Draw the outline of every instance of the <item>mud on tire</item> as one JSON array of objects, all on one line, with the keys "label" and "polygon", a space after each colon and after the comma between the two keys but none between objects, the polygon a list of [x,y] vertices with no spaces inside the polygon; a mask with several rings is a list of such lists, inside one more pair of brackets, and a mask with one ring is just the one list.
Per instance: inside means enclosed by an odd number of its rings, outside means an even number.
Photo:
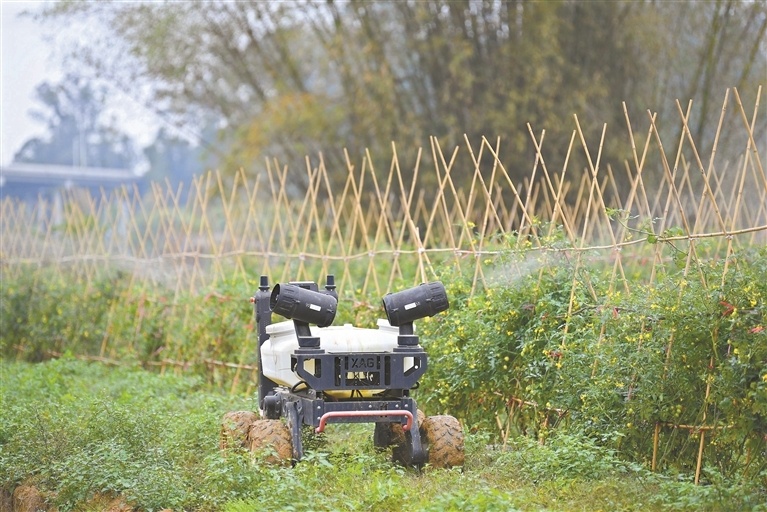
[{"label": "mud on tire", "polygon": [[253,422],[257,421],[259,417],[254,411],[235,411],[227,412],[222,418],[220,434],[220,450],[225,453],[230,449],[247,448],[249,444],[248,439],[248,433]]},{"label": "mud on tire", "polygon": [[[389,445],[390,445],[395,447],[404,443],[406,439],[405,432],[401,424],[397,423],[388,424],[390,429]],[[416,417],[417,427],[420,429],[426,417],[424,413],[418,408]]]},{"label": "mud on tire", "polygon": [[261,419],[252,423],[247,435],[250,451],[257,455],[263,455],[264,462],[277,465],[286,465],[291,462],[293,453],[291,433],[287,425],[280,420],[268,419]]},{"label": "mud on tire", "polygon": [[465,461],[464,444],[464,438],[461,426],[456,418],[446,415],[440,416],[430,416],[425,418],[421,426],[422,441],[426,447],[428,464],[436,468],[447,468],[463,466]]}]

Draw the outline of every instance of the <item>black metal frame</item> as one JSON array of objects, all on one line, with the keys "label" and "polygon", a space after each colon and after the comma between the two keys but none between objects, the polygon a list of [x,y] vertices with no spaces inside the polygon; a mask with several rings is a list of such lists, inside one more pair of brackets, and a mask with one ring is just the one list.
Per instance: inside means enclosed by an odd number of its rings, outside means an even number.
[{"label": "black metal frame", "polygon": [[[335,390],[367,390],[371,389],[404,390],[416,387],[419,379],[425,372],[427,365],[426,353],[419,349],[409,349],[391,352],[359,353],[308,353],[298,348],[291,357],[291,367],[308,386],[316,391]],[[309,372],[307,362],[313,362],[313,370]]]},{"label": "black metal frame", "polygon": [[265,397],[265,416],[269,419],[286,418],[291,431],[293,450],[293,459],[298,462],[304,457],[301,434],[302,425],[314,427],[315,432],[320,433],[324,431],[324,426],[329,423],[360,423],[373,421],[378,424],[400,423],[407,434],[412,445],[412,463],[417,466],[425,462],[426,455],[422,446],[417,424],[417,405],[414,399],[406,396],[396,399],[362,399],[334,401],[314,396],[313,390],[299,393],[291,392],[279,387],[274,394]]},{"label": "black metal frame", "polygon": [[[303,456],[301,433],[302,426],[309,426],[321,433],[327,423],[351,423],[376,422],[375,443],[384,446],[389,443],[387,424],[399,423],[403,426],[409,451],[408,458],[411,464],[420,466],[427,460],[417,425],[417,403],[409,396],[410,390],[416,388],[427,367],[427,355],[419,345],[410,323],[401,326],[397,347],[391,352],[359,353],[326,353],[319,345],[319,338],[312,338],[312,344],[301,343],[291,356],[292,367],[302,380],[294,389],[288,389],[270,380],[259,369],[258,392],[259,406],[267,419],[286,418],[291,431],[294,461],[300,461]],[[259,289],[253,300],[259,340],[258,362],[261,369],[261,345],[270,338],[265,328],[272,323],[268,277],[261,276]],[[320,291],[336,297],[333,276],[329,276],[324,291]],[[291,284],[314,291],[319,291],[316,282],[291,282]],[[331,397],[326,391],[349,391],[349,398]],[[362,390],[384,390],[373,397],[362,397]],[[306,362],[314,362],[314,371],[308,371]]]}]

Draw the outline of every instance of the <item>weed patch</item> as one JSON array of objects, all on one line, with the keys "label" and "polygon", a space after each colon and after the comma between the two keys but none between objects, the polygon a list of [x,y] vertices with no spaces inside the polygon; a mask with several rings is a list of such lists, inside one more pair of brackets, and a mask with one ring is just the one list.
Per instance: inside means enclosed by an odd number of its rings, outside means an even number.
[{"label": "weed patch", "polygon": [[252,407],[253,400],[209,392],[200,378],[157,374],[138,369],[116,368],[66,359],[35,364],[2,362],[0,386],[0,487],[9,493],[22,482],[40,489],[59,510],[88,509],[111,495],[140,510],[215,510],[238,511],[260,509],[305,511],[370,510],[399,510],[407,506],[414,510],[728,510],[727,504],[759,511],[765,496],[759,488],[744,482],[734,483],[721,478],[700,486],[652,473],[642,467],[619,459],[614,450],[600,446],[595,440],[580,433],[553,432],[542,446],[536,437],[516,437],[503,448],[487,444],[496,435],[483,429],[467,435],[465,469],[437,470],[427,467],[421,472],[394,465],[387,454],[376,452],[372,445],[372,429],[367,425],[336,425],[313,443],[302,462],[293,468],[275,467],[256,462],[247,453],[235,452],[224,458],[218,450],[218,422],[224,411]]}]

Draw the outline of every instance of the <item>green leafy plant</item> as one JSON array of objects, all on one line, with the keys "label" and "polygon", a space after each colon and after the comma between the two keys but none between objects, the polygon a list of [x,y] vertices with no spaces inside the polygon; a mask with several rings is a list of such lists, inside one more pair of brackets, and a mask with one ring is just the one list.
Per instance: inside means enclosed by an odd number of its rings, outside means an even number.
[{"label": "green leafy plant", "polygon": [[[504,276],[468,299],[455,301],[447,317],[428,319],[419,324],[433,364],[418,393],[428,407],[457,415],[471,427],[494,430],[506,441],[515,434],[533,435],[544,441],[555,427],[581,432],[629,460],[649,464],[656,451],[658,466],[690,474],[696,470],[700,441],[704,436],[705,458],[724,474],[758,480],[766,464],[757,454],[765,451],[765,401],[767,397],[767,272],[764,249],[745,251],[729,261],[699,259],[689,276],[684,269],[669,268],[658,274],[652,285],[634,285],[629,291],[611,288],[605,267],[520,253],[489,263],[486,272]],[[460,296],[470,278],[447,274],[448,288]]]}]

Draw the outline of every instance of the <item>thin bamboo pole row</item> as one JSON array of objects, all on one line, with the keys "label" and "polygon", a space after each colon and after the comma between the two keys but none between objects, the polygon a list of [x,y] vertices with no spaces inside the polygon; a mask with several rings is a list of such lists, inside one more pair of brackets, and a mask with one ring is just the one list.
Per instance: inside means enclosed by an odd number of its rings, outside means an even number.
[{"label": "thin bamboo pole row", "polygon": [[[554,173],[547,164],[544,129],[538,134],[527,125],[536,152],[528,177],[517,183],[500,157],[502,139],[473,144],[466,136],[461,146],[446,148],[434,137],[430,141],[428,166],[420,150],[406,177],[394,144],[386,172],[373,163],[378,161],[368,151],[356,161],[346,152],[345,177],[338,188],[338,169],[328,170],[321,154],[318,163],[306,158],[305,192],[296,195],[287,165],[267,159],[262,173],[252,177],[240,170],[229,176],[216,171],[195,178],[188,187],[153,182],[143,198],[132,188],[91,195],[75,191],[65,192],[58,200],[29,205],[6,198],[2,202],[3,271],[11,275],[29,265],[74,269],[89,283],[105,266],[116,265],[130,271],[136,283],[173,287],[176,295],[208,289],[232,281],[250,284],[259,273],[278,279],[319,279],[326,273],[338,274],[340,287],[350,294],[385,293],[398,283],[432,278],[438,262],[464,267],[470,255],[474,292],[486,284],[485,259],[509,249],[552,250],[551,238],[559,226],[574,255],[606,250],[613,264],[611,290],[619,284],[627,294],[626,265],[633,250],[650,237],[689,243],[692,263],[696,262],[698,239],[718,236],[723,258],[742,245],[758,243],[766,238],[761,227],[767,224],[767,183],[761,159],[760,134],[754,134],[759,103],[747,114],[736,91],[725,96],[714,145],[704,158],[689,128],[691,105],[684,111],[677,102],[681,129],[673,160],[667,155],[655,115],[648,113],[647,132],[641,136],[634,133],[624,104],[630,148],[622,176],[612,164],[601,162],[606,126],[598,141],[587,141],[577,117],[562,168]],[[738,163],[717,162],[717,144],[726,119],[739,115],[744,121],[746,147]],[[463,154],[474,168],[457,180],[457,163]],[[663,267],[664,244],[655,245],[653,271]],[[648,190],[649,161],[660,162],[660,174],[653,169],[655,185]],[[570,155],[582,153],[587,167],[581,170]],[[617,223],[608,211],[622,209],[625,220]],[[496,243],[505,236],[513,237],[512,246]],[[683,236],[668,229],[681,226]],[[751,237],[729,235],[747,232]]]},{"label": "thin bamboo pole row", "polygon": [[[105,269],[115,267],[128,272],[137,305],[136,332],[142,327],[144,302],[155,286],[174,290],[174,308],[183,296],[209,293],[228,283],[254,288],[259,274],[281,281],[296,279],[320,280],[333,272],[343,299],[380,296],[400,285],[434,279],[440,266],[472,275],[472,295],[489,285],[495,258],[513,251],[565,259],[574,269],[562,339],[563,349],[580,286],[585,289],[595,303],[605,302],[579,270],[601,256],[611,265],[607,294],[632,293],[632,286],[654,284],[676,249],[685,253],[684,276],[695,275],[708,287],[701,263],[702,253],[725,261],[721,284],[725,284],[735,250],[767,243],[767,177],[762,163],[767,136],[757,132],[761,90],[748,113],[736,88],[726,92],[711,149],[704,150],[691,131],[692,101],[685,108],[677,101],[679,137],[665,140],[655,113],[648,111],[644,130],[634,131],[625,103],[627,158],[620,165],[602,160],[608,126],[603,126],[599,138],[588,141],[577,115],[561,169],[549,168],[546,131],[526,125],[536,153],[528,175],[520,179],[501,158],[502,138],[473,143],[465,136],[461,145],[447,148],[433,136],[427,149],[419,148],[409,169],[402,164],[396,144],[383,161],[367,151],[356,159],[345,151],[345,168],[329,170],[321,153],[315,163],[307,156],[302,178],[306,189],[296,190],[288,166],[267,158],[260,174],[209,172],[182,186],[154,182],[143,196],[133,187],[91,194],[75,190],[31,204],[5,198],[0,203],[0,272],[11,280],[35,267],[72,273],[90,287]],[[724,130],[738,130],[745,143],[737,162],[720,162],[719,146]],[[183,367],[183,342],[166,333],[164,341],[168,356],[158,363],[163,371]],[[233,387],[254,368],[243,362],[250,347],[243,345],[236,361],[222,364],[234,370]],[[648,262],[643,283],[627,277],[630,270]],[[97,358],[113,357],[106,330]],[[705,436],[701,434],[696,465],[697,482],[704,455]],[[673,332],[665,350],[667,368],[675,357]],[[654,430],[653,468],[657,466],[660,421]],[[183,306],[183,328],[188,326],[195,313],[188,303]],[[702,409],[699,430],[706,431],[707,409]],[[715,242],[714,249],[704,247],[707,240]],[[111,323],[117,305],[107,314]]]},{"label": "thin bamboo pole row", "polygon": [[[514,235],[516,248],[546,249],[557,225],[574,251],[613,249],[613,282],[626,282],[625,256],[620,253],[643,238],[662,236],[668,241],[680,239],[669,228],[681,225],[695,262],[698,239],[721,234],[727,257],[740,244],[749,245],[765,239],[760,226],[767,224],[767,186],[755,131],[758,106],[747,116],[735,90],[738,110],[745,121],[747,145],[739,162],[728,165],[716,162],[716,151],[730,96],[726,96],[713,147],[705,163],[689,129],[690,104],[685,112],[677,103],[682,127],[673,162],[668,159],[655,116],[649,114],[648,133],[639,145],[626,112],[631,157],[625,161],[626,176],[616,176],[613,166],[600,163],[605,127],[594,159],[577,118],[565,161],[559,172],[551,172],[545,157],[545,130],[538,136],[527,126],[536,151],[530,177],[517,185],[500,159],[501,139],[492,144],[485,138],[476,147],[465,137],[465,145],[445,150],[436,138],[431,139],[431,168],[423,166],[420,152],[407,183],[394,145],[388,172],[381,175],[368,151],[357,164],[347,153],[345,185],[335,189],[322,157],[316,167],[306,158],[307,191],[301,198],[291,195],[288,167],[267,160],[264,172],[254,180],[240,170],[228,179],[218,171],[195,178],[188,189],[155,182],[143,198],[129,188],[93,196],[73,191],[62,194],[59,220],[51,213],[56,207],[46,200],[32,206],[6,199],[2,201],[3,272],[17,272],[26,264],[74,268],[89,282],[108,265],[128,266],[138,281],[175,286],[175,294],[208,288],[226,280],[251,284],[255,273],[276,274],[278,279],[312,278],[319,260],[321,273],[337,273],[350,293],[386,293],[396,281],[427,278],[435,266],[430,255],[449,254],[454,265],[465,265],[463,255],[473,255],[474,288],[486,282],[481,258],[503,249],[489,242],[491,236]],[[647,162],[653,157],[663,168],[660,182],[652,193],[646,188]],[[474,166],[468,179],[457,180],[456,163],[460,153],[466,153]],[[640,230],[638,222],[614,222],[607,207],[622,209],[628,217],[648,220]],[[582,150],[588,168],[572,168],[570,155]],[[662,265],[662,245],[657,244],[653,268]],[[421,184],[431,175],[437,184],[427,193]],[[402,258],[416,255],[416,275]],[[750,239],[729,237],[730,232],[751,234]],[[619,181],[628,182],[627,193],[621,198]],[[540,232],[540,221],[549,223],[546,231]],[[692,163],[685,158],[687,150],[693,154]]]}]

